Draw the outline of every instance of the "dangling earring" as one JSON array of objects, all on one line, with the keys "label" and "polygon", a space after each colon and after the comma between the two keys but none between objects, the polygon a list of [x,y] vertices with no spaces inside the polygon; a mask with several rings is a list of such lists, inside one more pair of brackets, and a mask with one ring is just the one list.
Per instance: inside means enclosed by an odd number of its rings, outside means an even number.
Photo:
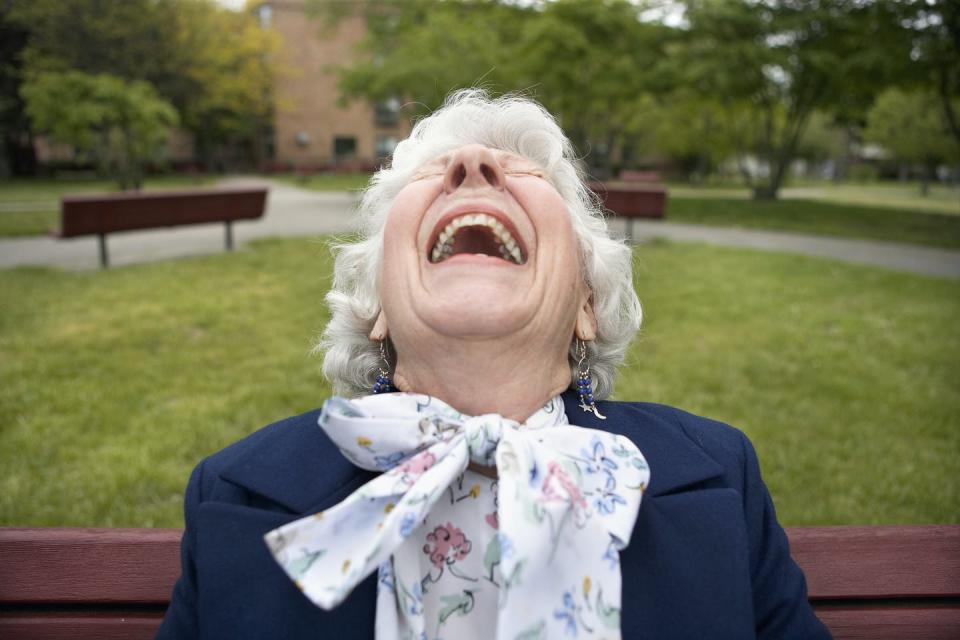
[{"label": "dangling earring", "polygon": [[396,390],[393,386],[389,373],[389,362],[386,351],[385,340],[380,340],[380,354],[384,366],[380,366],[376,380],[372,390],[372,394],[389,393]]},{"label": "dangling earring", "polygon": [[580,406],[584,412],[592,413],[598,418],[602,420],[607,418],[599,413],[594,401],[592,386],[592,381],[588,367],[584,363],[586,359],[586,343],[578,338],[576,346],[578,358],[577,390],[580,397]]}]

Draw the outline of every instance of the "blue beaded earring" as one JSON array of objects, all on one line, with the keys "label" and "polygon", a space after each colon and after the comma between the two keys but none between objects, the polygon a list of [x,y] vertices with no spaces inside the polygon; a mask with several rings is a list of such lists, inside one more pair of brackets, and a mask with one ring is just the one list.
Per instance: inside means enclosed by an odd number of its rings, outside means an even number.
[{"label": "blue beaded earring", "polygon": [[578,338],[576,347],[577,349],[578,361],[577,390],[580,397],[580,406],[583,411],[588,413],[592,413],[598,418],[602,420],[607,418],[599,413],[594,401],[592,379],[589,371],[589,367],[584,364],[586,357],[586,343]]},{"label": "blue beaded earring", "polygon": [[388,393],[396,391],[389,376],[389,362],[386,351],[385,340],[380,340],[380,352],[384,365],[380,367],[372,391],[373,394]]}]

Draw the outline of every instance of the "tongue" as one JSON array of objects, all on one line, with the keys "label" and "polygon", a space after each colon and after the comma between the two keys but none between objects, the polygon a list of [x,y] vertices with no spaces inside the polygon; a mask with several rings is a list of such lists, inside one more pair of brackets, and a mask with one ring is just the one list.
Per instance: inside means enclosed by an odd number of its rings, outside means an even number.
[{"label": "tongue", "polygon": [[455,255],[464,253],[473,254],[484,254],[496,257],[501,259],[500,249],[499,245],[493,237],[492,233],[487,227],[479,226],[471,227],[461,228],[454,239],[453,250],[452,254]]}]

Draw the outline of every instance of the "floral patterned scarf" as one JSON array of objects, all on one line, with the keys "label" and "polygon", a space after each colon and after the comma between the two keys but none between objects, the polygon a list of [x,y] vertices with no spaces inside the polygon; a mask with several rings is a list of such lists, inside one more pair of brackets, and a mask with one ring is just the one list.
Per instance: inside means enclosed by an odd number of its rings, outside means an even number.
[{"label": "floral patterned scarf", "polygon": [[[378,640],[463,638],[455,629],[477,629],[471,636],[490,637],[495,618],[497,640],[567,637],[620,638],[621,581],[618,552],[627,546],[650,473],[644,457],[628,437],[569,425],[559,395],[522,424],[495,414],[465,416],[436,398],[417,394],[389,393],[348,400],[336,396],[325,403],[318,424],[356,466],[384,472],[337,505],[269,532],[264,538],[277,561],[310,600],[326,610],[335,607],[371,572],[379,570],[376,633]],[[469,462],[496,467],[499,479],[473,482],[484,477],[467,470]],[[486,505],[490,513],[449,511],[460,504]],[[485,551],[469,557],[482,533],[486,529]],[[470,528],[446,520],[452,516],[472,523]],[[483,592],[497,595],[484,605]]]}]

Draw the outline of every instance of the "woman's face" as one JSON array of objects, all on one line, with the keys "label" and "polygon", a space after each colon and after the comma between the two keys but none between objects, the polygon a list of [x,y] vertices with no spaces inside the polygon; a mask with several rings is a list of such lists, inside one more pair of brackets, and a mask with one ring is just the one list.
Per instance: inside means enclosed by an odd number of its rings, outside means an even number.
[{"label": "woman's face", "polygon": [[576,240],[567,207],[538,165],[518,155],[478,145],[468,145],[436,158],[424,165],[395,199],[385,222],[384,257],[380,275],[380,298],[389,333],[400,351],[439,335],[466,339],[528,334],[533,339],[552,339],[564,353],[571,340],[578,312],[587,307],[589,294],[581,276]]}]

